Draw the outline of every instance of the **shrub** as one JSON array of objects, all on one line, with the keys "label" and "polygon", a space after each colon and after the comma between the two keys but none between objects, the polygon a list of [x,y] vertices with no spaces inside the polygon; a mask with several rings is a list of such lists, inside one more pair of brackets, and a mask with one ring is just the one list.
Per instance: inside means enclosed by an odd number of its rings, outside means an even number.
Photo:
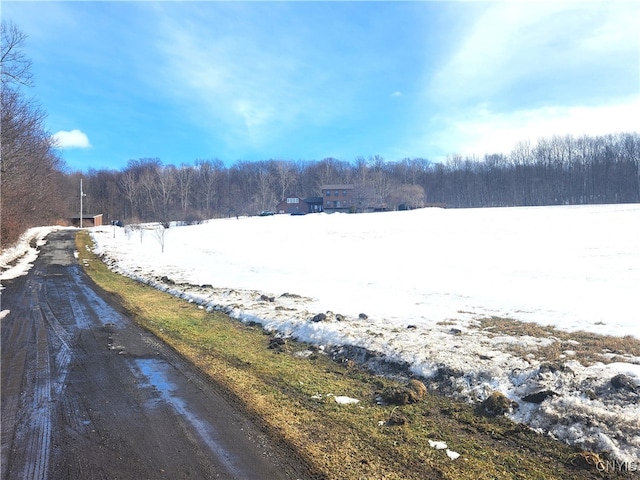
[{"label": "shrub", "polygon": [[509,399],[503,394],[499,392],[493,392],[489,397],[482,402],[482,407],[485,412],[493,416],[503,415],[512,411],[519,405],[515,402]]},{"label": "shrub", "polygon": [[423,383],[415,379],[411,379],[406,386],[390,386],[385,388],[381,393],[381,397],[385,403],[393,405],[406,405],[412,403],[417,403],[425,397],[427,390]]}]

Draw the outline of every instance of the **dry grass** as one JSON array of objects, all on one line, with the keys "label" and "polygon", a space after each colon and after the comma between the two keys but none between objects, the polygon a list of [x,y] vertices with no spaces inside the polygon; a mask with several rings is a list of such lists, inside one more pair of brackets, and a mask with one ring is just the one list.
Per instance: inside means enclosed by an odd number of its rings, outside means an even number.
[{"label": "dry grass", "polygon": [[[557,362],[571,358],[579,361],[586,366],[597,362],[608,363],[627,360],[631,357],[640,357],[640,340],[630,336],[619,337],[599,335],[583,331],[573,332],[567,332],[559,330],[551,326],[543,326],[533,323],[498,317],[481,318],[479,328],[491,335],[527,336],[554,340],[551,344],[539,347],[535,352],[524,350],[516,345],[504,346],[513,353],[523,356],[533,352],[540,361]],[[576,352],[571,355],[567,355],[567,351]]]},{"label": "dry grass", "polygon": [[[425,391],[418,384],[407,385],[369,374],[352,363],[338,364],[323,354],[301,355],[309,346],[290,340],[275,349],[269,347],[272,338],[258,327],[241,323],[219,313],[208,313],[181,300],[110,272],[101,261],[85,249],[89,237],[82,232],[77,239],[79,251],[87,272],[104,291],[117,299],[136,322],[153,332],[200,368],[252,417],[261,422],[269,433],[292,446],[309,465],[316,478],[331,479],[577,479],[601,478],[593,465],[576,465],[576,451],[500,416],[488,416],[468,405]],[[417,393],[416,401],[402,406],[379,405],[376,401],[384,389],[408,388]],[[430,447],[429,440],[446,441],[450,449],[462,454],[454,462],[442,451]],[[360,403],[353,405],[338,405],[331,394],[358,398]]]}]

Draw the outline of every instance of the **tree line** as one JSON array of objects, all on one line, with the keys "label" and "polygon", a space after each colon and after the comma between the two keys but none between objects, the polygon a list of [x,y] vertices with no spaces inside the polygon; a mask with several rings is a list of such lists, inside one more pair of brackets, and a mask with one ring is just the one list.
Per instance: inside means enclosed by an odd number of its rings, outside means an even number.
[{"label": "tree line", "polygon": [[[192,221],[225,216],[251,215],[263,210],[274,210],[277,203],[289,196],[307,197],[320,196],[322,186],[329,184],[354,184],[354,197],[359,206],[377,210],[391,210],[435,205],[465,207],[519,206],[640,202],[640,136],[637,132],[602,136],[559,136],[541,139],[534,145],[522,141],[508,154],[491,154],[480,158],[453,154],[444,162],[434,162],[421,158],[408,158],[398,161],[386,161],[379,155],[357,158],[352,162],[331,158],[314,161],[269,160],[253,162],[240,161],[228,167],[217,159],[198,160],[192,165],[163,165],[159,158],[132,159],[122,171],[102,170],[84,173],[87,209],[129,222],[182,220]],[[78,182],[80,173],[70,175]]]},{"label": "tree line", "polygon": [[196,160],[193,164],[166,165],[158,158],[131,159],[122,170],[91,170],[85,173],[68,171],[57,153],[54,142],[44,127],[45,114],[34,100],[25,96],[25,86],[31,85],[30,62],[22,54],[20,49],[25,37],[15,26],[3,22],[1,55],[2,101],[0,192],[0,238],[2,245],[13,242],[28,227],[56,223],[78,215],[80,178],[84,183],[84,212],[102,213],[106,222],[118,220],[128,223],[177,220],[194,222],[209,218],[255,214],[263,210],[274,210],[278,202],[290,196],[307,197],[320,196],[323,184],[352,184],[356,204],[361,209],[390,210],[437,205],[452,207],[485,207],[640,202],[640,135],[636,132],[596,136],[558,136],[520,143],[509,153],[486,154],[482,157],[451,155],[443,162],[433,162],[424,158],[406,158],[399,161],[388,161],[378,155],[357,158],[352,161],[330,158],[314,161],[295,161],[275,159],[254,162],[240,161],[228,166],[216,158]]}]

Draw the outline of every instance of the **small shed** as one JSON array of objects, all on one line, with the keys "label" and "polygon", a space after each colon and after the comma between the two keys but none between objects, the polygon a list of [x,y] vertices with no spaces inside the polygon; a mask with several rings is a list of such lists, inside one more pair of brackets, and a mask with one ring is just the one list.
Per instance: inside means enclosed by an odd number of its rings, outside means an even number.
[{"label": "small shed", "polygon": [[[82,214],[82,227],[86,227],[103,226],[103,214]],[[71,222],[73,226],[78,227],[80,226],[80,216],[71,217]]]}]

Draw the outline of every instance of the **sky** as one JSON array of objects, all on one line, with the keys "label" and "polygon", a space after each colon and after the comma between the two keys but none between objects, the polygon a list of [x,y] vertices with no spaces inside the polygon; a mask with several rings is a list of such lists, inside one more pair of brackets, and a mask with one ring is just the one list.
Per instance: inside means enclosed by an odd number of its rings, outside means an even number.
[{"label": "sky", "polygon": [[165,164],[191,164],[200,159],[220,159],[225,163],[275,159],[308,161],[332,157],[347,161],[379,154],[387,161],[421,157],[440,162],[452,154],[483,156],[487,153],[507,153],[519,142],[557,135],[593,135],[640,131],[640,1],[533,2],[521,1],[310,2],[302,1],[261,2],[114,2],[2,1],[2,20],[12,22],[28,36],[23,52],[32,60],[35,85],[26,92],[37,100],[47,114],[46,128],[57,141],[58,151],[70,170],[123,169],[130,159],[158,158]]}]

